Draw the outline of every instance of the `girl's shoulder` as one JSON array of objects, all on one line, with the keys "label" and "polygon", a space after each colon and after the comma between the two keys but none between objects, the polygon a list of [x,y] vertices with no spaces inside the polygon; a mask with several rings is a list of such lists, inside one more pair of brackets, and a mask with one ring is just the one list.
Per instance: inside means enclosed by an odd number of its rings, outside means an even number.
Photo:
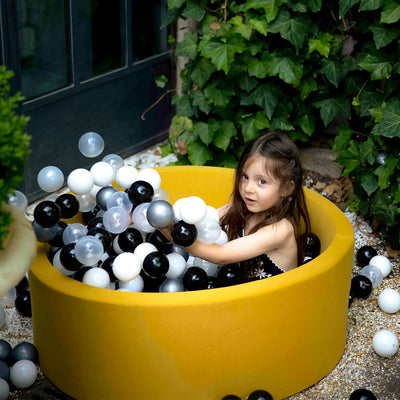
[{"label": "girl's shoulder", "polygon": [[221,218],[227,213],[230,208],[232,204],[231,202],[225,204],[224,205],[217,209],[220,219]]},{"label": "girl's shoulder", "polygon": [[272,224],[262,227],[257,231],[261,232],[263,231],[268,233],[275,230],[275,234],[283,239],[287,238],[288,236],[292,236],[295,232],[294,227],[291,221],[287,218],[284,218]]}]

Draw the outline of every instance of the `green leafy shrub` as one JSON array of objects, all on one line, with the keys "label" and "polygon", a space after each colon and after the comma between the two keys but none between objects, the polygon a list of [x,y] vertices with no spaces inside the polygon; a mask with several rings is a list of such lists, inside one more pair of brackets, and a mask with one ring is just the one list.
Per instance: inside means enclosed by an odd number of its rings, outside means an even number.
[{"label": "green leafy shrub", "polygon": [[[181,96],[174,96],[176,112],[170,127],[174,134],[163,150],[168,152],[177,138],[185,143],[188,152],[181,161],[199,165],[234,166],[243,144],[266,129],[287,131],[294,140],[307,142],[334,126],[338,131],[333,150],[340,152],[337,161],[344,166],[344,175],[353,175],[355,192],[358,198],[351,206],[365,216],[380,221],[384,235],[398,247],[400,236],[399,204],[400,182],[399,174],[400,100],[400,24],[400,4],[393,0],[341,0],[337,1],[253,0],[222,1],[218,0],[168,0],[169,22],[178,17],[198,20],[198,31],[184,34],[184,40],[176,44],[175,56],[186,56],[189,60],[181,74],[183,84]],[[387,153],[384,163],[376,160],[379,153]]]},{"label": "green leafy shrub", "polygon": [[19,184],[23,182],[24,168],[29,152],[30,137],[25,132],[26,125],[28,121],[28,117],[16,114],[16,109],[23,98],[19,92],[10,97],[10,85],[9,81],[13,75],[13,71],[7,71],[4,66],[0,66],[0,249],[2,249],[4,241],[8,234],[11,221],[11,214],[3,208],[8,201],[8,195],[13,193]]}]

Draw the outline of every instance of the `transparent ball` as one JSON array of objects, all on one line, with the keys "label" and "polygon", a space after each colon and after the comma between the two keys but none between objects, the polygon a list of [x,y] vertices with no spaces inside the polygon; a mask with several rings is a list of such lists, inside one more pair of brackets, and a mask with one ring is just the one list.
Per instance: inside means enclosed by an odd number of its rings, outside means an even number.
[{"label": "transparent ball", "polygon": [[8,204],[12,205],[13,206],[22,212],[25,212],[28,205],[28,201],[26,195],[18,190],[14,190],[14,192],[13,193],[8,195]]},{"label": "transparent ball", "polygon": [[92,176],[88,170],[83,168],[77,168],[71,172],[68,176],[67,180],[67,184],[71,192],[77,195],[80,195],[89,193],[93,187],[94,183]]},{"label": "transparent ball", "polygon": [[221,229],[220,234],[218,238],[215,242],[215,244],[222,245],[228,242],[228,237],[226,232]]},{"label": "transparent ball", "polygon": [[167,256],[169,263],[169,269],[166,274],[167,279],[177,279],[182,277],[186,269],[186,261],[184,257],[180,254],[178,253],[168,253]]},{"label": "transparent ball", "polygon": [[195,257],[193,264],[193,266],[196,266],[201,268],[206,271],[207,275],[210,276],[217,276],[218,270],[219,270],[219,266],[218,265],[207,261],[198,257]]},{"label": "transparent ball", "polygon": [[130,223],[130,215],[126,210],[119,206],[115,206],[110,208],[104,212],[103,219],[103,223],[107,231],[114,234],[118,234],[126,230]]},{"label": "transparent ball", "polygon": [[156,190],[155,189],[154,194],[152,198],[152,201],[163,200],[168,202],[170,201],[170,197],[168,193],[164,189],[160,188]]},{"label": "transparent ball", "polygon": [[107,209],[117,206],[118,206],[124,209],[129,213],[132,211],[133,205],[129,198],[128,194],[126,192],[116,191],[115,193],[111,194],[107,201]]},{"label": "transparent ball", "polygon": [[120,188],[125,189],[129,188],[136,179],[138,173],[137,169],[131,166],[127,165],[122,167],[117,171],[115,179],[117,184]]},{"label": "transparent ball", "polygon": [[76,242],[75,249],[75,255],[78,261],[84,265],[89,266],[96,265],[102,257],[104,253],[104,248],[101,240],[94,236],[86,236],[81,238]]},{"label": "transparent ball", "polygon": [[79,211],[83,212],[87,212],[93,210],[96,206],[96,200],[90,193],[86,193],[88,194],[76,195],[76,197],[79,203]]},{"label": "transparent ball", "polygon": [[104,149],[104,141],[102,137],[98,133],[94,132],[87,132],[81,136],[78,142],[78,147],[80,152],[86,157],[91,158],[96,157],[101,154]]},{"label": "transparent ball", "polygon": [[132,219],[135,227],[141,231],[146,233],[150,233],[154,231],[155,229],[148,221],[147,216],[147,212],[148,208],[151,203],[147,202],[148,203],[142,203],[137,206],[133,211],[132,215]]},{"label": "transparent ball", "polygon": [[119,289],[124,289],[124,291],[133,292],[142,292],[144,288],[144,282],[143,278],[139,275],[137,277],[131,280],[125,281],[120,281],[119,284]]},{"label": "transparent ball", "polygon": [[360,270],[360,275],[366,276],[371,282],[374,288],[379,286],[382,282],[383,278],[382,271],[381,273],[380,269],[373,265],[368,265],[364,267]]},{"label": "transparent ball", "polygon": [[80,223],[71,223],[64,229],[62,238],[65,245],[71,243],[76,243],[79,239],[87,235],[88,230],[86,226]]},{"label": "transparent ball", "polygon": [[10,380],[13,385],[18,388],[22,389],[30,387],[36,380],[38,371],[36,366],[33,361],[24,359],[18,361],[11,367],[10,372]]},{"label": "transparent ball", "polygon": [[111,185],[114,179],[115,175],[113,167],[108,163],[103,161],[99,161],[91,166],[90,171],[91,174],[95,185],[102,187],[109,186]]},{"label": "transparent ball", "polygon": [[218,240],[221,232],[221,229],[218,221],[213,218],[206,217],[195,225],[197,229],[198,233],[197,239],[202,243],[209,244],[213,243]]},{"label": "transparent ball", "polygon": [[113,167],[114,171],[114,176],[118,170],[122,167],[124,166],[124,161],[119,155],[115,154],[109,154],[105,156],[104,156],[102,160],[103,161],[108,163]]},{"label": "transparent ball", "polygon": [[64,175],[62,171],[58,167],[54,166],[46,166],[40,170],[37,176],[37,181],[39,186],[43,191],[48,192],[54,192],[58,190],[63,186],[64,182]]}]

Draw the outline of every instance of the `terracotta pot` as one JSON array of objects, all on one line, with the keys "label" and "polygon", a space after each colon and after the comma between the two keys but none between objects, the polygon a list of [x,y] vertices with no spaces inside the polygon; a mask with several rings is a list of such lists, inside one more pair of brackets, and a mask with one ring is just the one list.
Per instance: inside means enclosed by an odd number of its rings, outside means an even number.
[{"label": "terracotta pot", "polygon": [[30,222],[20,210],[6,204],[5,209],[11,212],[13,221],[10,227],[10,231],[4,245],[4,250],[0,250],[0,298],[4,297],[11,288],[17,285],[29,270],[36,256],[37,246],[36,237]]}]

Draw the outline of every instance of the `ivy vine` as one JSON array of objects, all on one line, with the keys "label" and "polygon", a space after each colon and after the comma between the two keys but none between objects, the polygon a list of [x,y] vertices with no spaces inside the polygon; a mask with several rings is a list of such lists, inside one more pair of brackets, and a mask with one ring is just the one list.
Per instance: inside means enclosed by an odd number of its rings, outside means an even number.
[{"label": "ivy vine", "polygon": [[176,44],[175,55],[188,57],[188,61],[182,73],[182,94],[173,96],[176,112],[171,124],[172,135],[163,152],[171,151],[177,138],[185,144],[188,153],[179,162],[200,165],[215,165],[233,167],[244,143],[259,135],[262,130],[284,130],[295,140],[306,142],[321,135],[328,127],[336,127],[337,133],[332,151],[339,152],[337,160],[344,168],[344,175],[353,175],[356,200],[350,205],[364,216],[378,221],[386,238],[399,248],[400,240],[400,75],[400,2],[396,0],[341,0],[337,1],[305,0],[168,0],[168,24],[178,18],[197,20],[197,31],[185,34],[183,40]]}]

